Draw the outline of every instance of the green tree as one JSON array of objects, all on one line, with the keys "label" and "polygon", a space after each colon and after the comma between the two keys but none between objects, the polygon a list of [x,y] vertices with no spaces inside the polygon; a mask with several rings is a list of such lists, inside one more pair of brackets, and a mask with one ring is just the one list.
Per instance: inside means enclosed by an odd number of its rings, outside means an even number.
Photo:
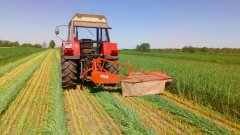
[{"label": "green tree", "polygon": [[148,43],[143,43],[141,44],[142,50],[143,51],[150,51],[150,44]]},{"label": "green tree", "polygon": [[137,45],[136,48],[136,50],[140,51],[144,51],[147,52],[145,51],[150,51],[150,44],[148,43],[142,43],[141,45]]},{"label": "green tree", "polygon": [[33,47],[33,45],[29,43],[24,43],[20,46],[23,47]]},{"label": "green tree", "polygon": [[199,51],[204,52],[208,52],[210,50],[206,47],[203,47],[199,49],[201,50]]},{"label": "green tree", "polygon": [[54,41],[55,40],[51,40],[49,44],[50,49],[51,48],[54,48],[56,44]]},{"label": "green tree", "polygon": [[140,51],[141,49],[140,45],[137,45],[136,48],[136,50]]},{"label": "green tree", "polygon": [[34,47],[37,48],[41,48],[43,47],[39,44],[35,44]]},{"label": "green tree", "polygon": [[19,42],[12,42],[12,47],[19,47]]},{"label": "green tree", "polygon": [[185,46],[182,48],[182,52],[189,52],[193,53],[196,52],[197,48],[195,47],[189,46]]}]

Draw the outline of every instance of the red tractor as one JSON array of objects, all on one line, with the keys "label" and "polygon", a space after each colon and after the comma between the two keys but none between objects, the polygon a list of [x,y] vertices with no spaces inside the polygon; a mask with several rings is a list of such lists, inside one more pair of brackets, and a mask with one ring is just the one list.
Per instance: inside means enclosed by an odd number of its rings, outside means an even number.
[{"label": "red tractor", "polygon": [[[109,32],[110,27],[107,23],[106,16],[101,15],[80,14],[78,13],[73,16],[68,26],[68,37],[67,41],[62,40],[61,53],[62,84],[63,89],[76,88],[78,80],[83,86],[83,82],[93,82],[94,84],[105,85],[113,85],[121,83],[122,91],[123,96],[139,96],[149,94],[159,94],[164,92],[165,84],[166,82],[170,82],[172,78],[161,72],[144,72],[133,67],[118,62],[118,54],[119,52],[117,44],[110,41]],[[118,72],[125,68],[125,75],[119,75]],[[60,34],[57,26],[55,32],[57,36]]]},{"label": "red tractor", "polygon": [[[82,14],[78,13],[73,16],[68,26],[68,37],[67,41],[62,41],[61,53],[62,75],[62,88],[75,88],[78,80],[84,81],[90,81],[90,73],[83,78],[83,73],[92,67],[91,63],[94,59],[99,58],[103,58],[107,60],[116,61],[118,60],[118,54],[119,52],[117,43],[111,42],[109,35],[109,30],[111,27],[107,24],[107,20],[105,16],[101,15]],[[110,73],[117,73],[118,68],[117,65],[106,62],[104,66]],[[56,28],[55,32],[57,36],[60,29]]]}]

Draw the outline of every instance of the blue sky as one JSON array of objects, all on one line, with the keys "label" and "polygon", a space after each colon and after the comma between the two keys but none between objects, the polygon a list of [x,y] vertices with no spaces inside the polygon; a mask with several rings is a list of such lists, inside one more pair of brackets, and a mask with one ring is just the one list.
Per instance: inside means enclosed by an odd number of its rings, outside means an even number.
[{"label": "blue sky", "polygon": [[225,47],[240,48],[240,0],[156,0],[120,0],[118,1],[102,0],[22,0],[1,0],[0,15],[0,39],[15,41],[35,43],[41,43],[53,39],[59,44],[60,40],[55,37],[54,30],[56,25],[67,24],[70,20],[74,13],[78,12],[85,13],[104,14],[108,19],[109,23],[113,28],[110,33],[111,35],[111,40],[119,43],[119,48],[135,48],[136,45],[145,42],[150,43],[152,48],[180,48],[187,45],[197,46],[218,47]]}]

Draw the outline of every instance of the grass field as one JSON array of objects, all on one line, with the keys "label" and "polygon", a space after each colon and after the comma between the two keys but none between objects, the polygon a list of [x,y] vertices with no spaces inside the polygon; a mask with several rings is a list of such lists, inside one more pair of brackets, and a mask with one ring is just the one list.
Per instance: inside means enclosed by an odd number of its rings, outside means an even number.
[{"label": "grass field", "polygon": [[[5,64],[4,68],[0,68],[0,106],[0,135],[17,134],[46,134],[63,135],[70,134],[74,135],[91,134],[138,134],[147,135],[164,134],[168,135],[179,134],[214,134],[240,134],[240,123],[235,120],[226,117],[208,108],[194,104],[194,102],[206,104],[216,110],[224,112],[230,117],[238,116],[231,109],[239,113],[237,101],[239,101],[239,85],[232,80],[239,79],[234,73],[230,73],[230,77],[225,79],[233,83],[231,89],[225,90],[229,85],[220,77],[226,77],[226,72],[234,69],[235,73],[239,71],[237,64],[227,64],[204,61],[168,58],[152,56],[121,54],[120,58],[122,62],[131,61],[131,65],[144,70],[162,70],[173,77],[174,82],[167,87],[169,91],[162,95],[151,95],[140,97],[121,97],[121,91],[116,89],[108,90],[98,87],[90,86],[86,86],[81,89],[79,85],[76,89],[61,90],[60,55],[59,50],[55,49],[48,49],[20,59],[12,63]],[[228,104],[221,104],[224,98],[229,99]],[[220,85],[213,85],[220,80]],[[18,63],[17,67],[12,65]],[[230,100],[231,96],[236,98]],[[235,94],[232,93],[235,88]],[[220,95],[225,97],[221,99]],[[229,112],[225,111],[229,108]],[[219,71],[222,71],[220,75]]]},{"label": "grass field", "polygon": [[[163,71],[169,75],[173,78],[173,82],[167,88],[173,93],[187,98],[195,102],[195,103],[199,103],[215,110],[235,117],[240,118],[239,111],[240,113],[240,92],[239,94],[240,86],[240,64],[221,63],[217,62],[211,62],[211,58],[207,59],[207,56],[202,56],[198,58],[207,60],[202,61],[190,59],[183,58],[179,58],[175,59],[171,58],[161,57],[160,53],[158,57],[156,56],[152,56],[147,53],[142,52],[140,56],[139,53],[126,54],[122,53],[120,61],[124,63],[130,60],[130,64],[142,70],[147,71],[156,71],[158,70]],[[222,56],[225,61],[231,57],[235,58],[235,56],[226,56],[227,57]],[[189,55],[194,55],[193,53]]]},{"label": "grass field", "polygon": [[183,59],[190,60],[205,61],[210,62],[227,63],[236,64],[240,64],[240,54],[218,54],[202,53],[198,53],[180,52],[162,52],[156,51],[144,53],[145,52],[133,51],[121,51],[121,54],[134,55],[143,56],[141,55],[148,56],[166,58],[178,59],[183,60]]},{"label": "grass field", "polygon": [[17,48],[12,48],[0,47],[0,66],[2,65],[16,61],[22,58],[32,54],[38,52],[45,50],[46,49],[38,48],[25,48],[21,47]]}]

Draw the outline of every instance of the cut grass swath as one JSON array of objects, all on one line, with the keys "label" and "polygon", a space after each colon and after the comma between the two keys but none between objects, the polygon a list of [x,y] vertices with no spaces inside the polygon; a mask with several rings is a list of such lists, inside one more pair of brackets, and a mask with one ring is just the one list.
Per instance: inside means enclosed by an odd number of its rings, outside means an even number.
[{"label": "cut grass swath", "polygon": [[14,99],[15,99],[15,98],[19,92],[24,86],[27,81],[28,80],[30,79],[32,75],[38,68],[42,62],[45,58],[45,55],[42,57],[28,70],[12,84],[5,88],[5,90],[0,93],[0,113],[1,115],[3,111],[7,108],[9,103]]},{"label": "cut grass swath", "polygon": [[[121,130],[120,126],[116,120],[109,115],[107,113],[104,109],[103,107],[98,101],[94,95],[94,94],[91,93],[90,94],[88,89],[84,90],[86,89],[81,90],[79,88],[76,96],[80,98],[80,99],[77,100],[85,101],[89,107],[88,106],[89,110],[90,111],[86,111],[90,113],[91,113],[94,118],[95,116],[96,123],[100,129],[98,130],[104,132],[100,132],[98,133],[107,134],[121,134]],[[78,110],[82,110],[85,108],[81,108]],[[82,113],[84,113],[83,110]],[[102,129],[104,130],[99,130]],[[84,115],[83,117],[85,117]]]},{"label": "cut grass swath", "polygon": [[50,107],[50,112],[47,117],[47,122],[45,126],[40,131],[40,132],[54,135],[64,135],[69,134],[67,127],[67,121],[64,109],[64,104],[63,91],[59,82],[60,82],[60,64],[57,59],[55,54],[52,57],[53,65],[51,71],[50,78],[51,78],[49,83],[50,85],[50,90],[49,90],[47,102]]},{"label": "cut grass swath", "polygon": [[122,104],[110,94],[107,92],[100,92],[96,94],[96,96],[99,101],[104,107],[105,111],[120,123],[123,134],[128,134],[147,135],[151,135],[158,134],[156,133],[148,127],[144,125],[137,114],[132,110],[126,107]]},{"label": "cut grass swath", "polygon": [[61,61],[60,54],[60,50],[58,48],[56,52],[56,57],[59,63]]},{"label": "cut grass swath", "polygon": [[44,123],[43,116],[45,116],[48,112],[48,108],[49,108],[44,102],[45,94],[47,90],[48,92],[48,86],[50,70],[52,65],[51,59],[51,55],[48,55],[41,64],[37,70],[33,75],[27,82],[25,86],[20,91],[14,100],[9,105],[5,112],[1,116],[0,123],[0,128],[1,134],[13,134],[17,129],[17,134],[36,134],[37,129]]},{"label": "cut grass swath", "polygon": [[8,72],[19,65],[24,63],[30,60],[40,54],[38,53],[34,54],[33,54],[27,57],[21,59],[15,62],[5,65],[1,67],[0,68],[0,77],[4,75],[4,74]]},{"label": "cut grass swath", "polygon": [[186,110],[167,100],[165,99],[163,98],[165,97],[154,95],[149,95],[147,96],[142,97],[144,100],[149,101],[152,103],[153,107],[155,107],[159,109],[163,109],[170,112],[176,116],[178,118],[196,126],[203,131],[209,134],[214,134],[212,135],[219,134],[224,134],[229,135],[233,133],[224,128],[219,126],[211,121],[202,117],[198,116],[193,113]]},{"label": "cut grass swath", "polygon": [[10,71],[6,73],[2,76],[0,78],[0,94],[3,91],[12,84],[19,78],[29,69],[34,65],[36,61],[37,61],[47,53],[49,52],[44,52],[28,61],[25,61],[27,62],[21,64],[14,68]]}]

